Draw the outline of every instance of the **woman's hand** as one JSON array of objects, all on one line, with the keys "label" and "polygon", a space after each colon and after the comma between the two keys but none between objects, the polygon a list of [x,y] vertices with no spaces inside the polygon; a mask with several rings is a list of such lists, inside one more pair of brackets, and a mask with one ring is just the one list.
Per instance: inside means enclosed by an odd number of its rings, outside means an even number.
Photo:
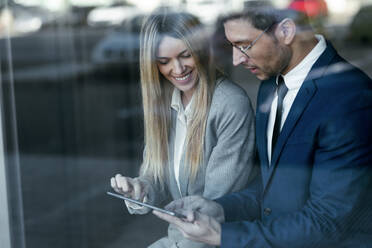
[{"label": "woman's hand", "polygon": [[143,200],[147,193],[147,191],[144,183],[142,182],[137,178],[132,178],[123,176],[120,174],[118,174],[111,178],[111,186],[117,193],[122,194],[127,197],[143,202]]}]

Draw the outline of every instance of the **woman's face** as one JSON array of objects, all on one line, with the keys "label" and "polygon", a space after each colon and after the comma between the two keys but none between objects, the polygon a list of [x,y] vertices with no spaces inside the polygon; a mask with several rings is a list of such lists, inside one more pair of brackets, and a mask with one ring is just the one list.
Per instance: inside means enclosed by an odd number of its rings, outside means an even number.
[{"label": "woman's face", "polygon": [[159,45],[156,56],[157,64],[159,70],[162,75],[177,88],[185,94],[191,96],[193,93],[197,84],[198,78],[198,72],[195,63],[195,61],[190,52],[182,40],[168,36],[164,36],[160,42]]}]

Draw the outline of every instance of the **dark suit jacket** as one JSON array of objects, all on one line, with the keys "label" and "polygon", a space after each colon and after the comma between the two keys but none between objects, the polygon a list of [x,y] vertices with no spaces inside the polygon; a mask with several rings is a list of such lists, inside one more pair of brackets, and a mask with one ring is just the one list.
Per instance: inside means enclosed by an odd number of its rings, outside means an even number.
[{"label": "dark suit jacket", "polygon": [[372,247],[371,226],[372,221],[371,180],[372,155],[372,83],[370,78],[340,57],[328,42],[327,48],[311,69],[298,93],[278,139],[270,168],[268,163],[267,150],[267,137],[266,132],[270,107],[275,91],[275,79],[270,79],[262,82],[258,95],[256,123],[256,137],[260,163],[260,175],[255,182],[242,192],[230,194],[217,200],[224,207],[226,222],[222,226],[222,247],[291,247]]}]

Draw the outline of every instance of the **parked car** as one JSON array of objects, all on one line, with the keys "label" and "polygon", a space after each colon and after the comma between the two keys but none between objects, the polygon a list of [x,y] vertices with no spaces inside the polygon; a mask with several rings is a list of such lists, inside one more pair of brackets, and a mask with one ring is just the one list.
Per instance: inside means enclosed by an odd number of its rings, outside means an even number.
[{"label": "parked car", "polygon": [[360,43],[367,44],[371,44],[372,42],[372,33],[370,29],[372,26],[372,5],[367,5],[362,7],[361,7],[359,11],[357,13],[353,18],[349,27],[348,36],[348,40],[353,41]]},{"label": "parked car", "polygon": [[227,7],[225,1],[217,0],[194,0],[192,1],[187,1],[186,8],[185,10],[193,14],[198,17],[201,21],[202,22],[207,25],[213,25],[217,19],[220,13],[223,13],[226,9]]},{"label": "parked car", "polygon": [[261,7],[272,7],[272,1],[270,0],[247,0],[245,1],[244,2],[244,8]]},{"label": "parked car", "polygon": [[21,35],[26,33],[35,32],[41,29],[42,27],[50,25],[55,23],[58,17],[56,14],[49,10],[40,6],[28,6],[16,3],[16,2],[9,0],[7,4],[0,2],[0,36],[6,35],[5,34],[8,29],[11,35]]},{"label": "parked car", "polygon": [[296,10],[304,13],[309,17],[314,19],[319,18],[323,18],[327,16],[328,16],[328,8],[327,4],[325,0],[292,0],[288,7],[290,9]]},{"label": "parked car", "polygon": [[327,36],[326,25],[328,14],[328,8],[327,4],[325,0],[292,0],[287,8],[297,11],[302,14],[303,14],[304,20],[305,21],[309,22],[310,24],[317,33]]},{"label": "parked car", "polygon": [[94,27],[111,26],[120,25],[125,20],[140,14],[140,9],[134,5],[121,3],[116,3],[106,6],[98,7],[90,11],[87,17],[87,21],[88,25]]},{"label": "parked car", "polygon": [[93,49],[91,57],[93,63],[97,68],[99,72],[107,72],[114,73],[118,72],[122,73],[126,70],[133,70],[138,66],[139,60],[140,38],[139,39],[142,22],[145,16],[144,14],[140,14],[124,20],[122,24],[109,32],[103,39],[99,41]]}]

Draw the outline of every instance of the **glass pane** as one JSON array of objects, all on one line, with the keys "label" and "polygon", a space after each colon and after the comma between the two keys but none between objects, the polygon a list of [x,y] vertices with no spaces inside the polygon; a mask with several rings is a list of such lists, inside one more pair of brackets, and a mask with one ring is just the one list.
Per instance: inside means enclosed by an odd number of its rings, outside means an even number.
[{"label": "glass pane", "polygon": [[[152,215],[130,215],[123,203],[106,195],[106,191],[111,190],[109,179],[117,173],[133,176],[137,176],[142,159],[143,145],[143,127],[142,104],[139,79],[139,33],[142,21],[149,12],[158,7],[182,9],[198,16],[210,29],[215,36],[216,61],[226,74],[246,90],[254,106],[259,82],[247,69],[232,66],[231,49],[225,42],[222,26],[218,26],[220,16],[226,12],[260,5],[272,5],[283,8],[290,7],[302,9],[291,0],[258,1],[238,0],[159,0],[155,1],[121,0],[70,0],[1,0],[0,5],[0,72],[5,158],[7,182],[0,192],[8,192],[9,210],[13,247],[46,248],[145,247],[166,234],[167,224]],[[371,25],[372,1],[352,0],[326,0],[327,10],[318,7],[309,14],[315,29],[333,42],[340,54],[372,76],[372,35],[369,29]]]}]

